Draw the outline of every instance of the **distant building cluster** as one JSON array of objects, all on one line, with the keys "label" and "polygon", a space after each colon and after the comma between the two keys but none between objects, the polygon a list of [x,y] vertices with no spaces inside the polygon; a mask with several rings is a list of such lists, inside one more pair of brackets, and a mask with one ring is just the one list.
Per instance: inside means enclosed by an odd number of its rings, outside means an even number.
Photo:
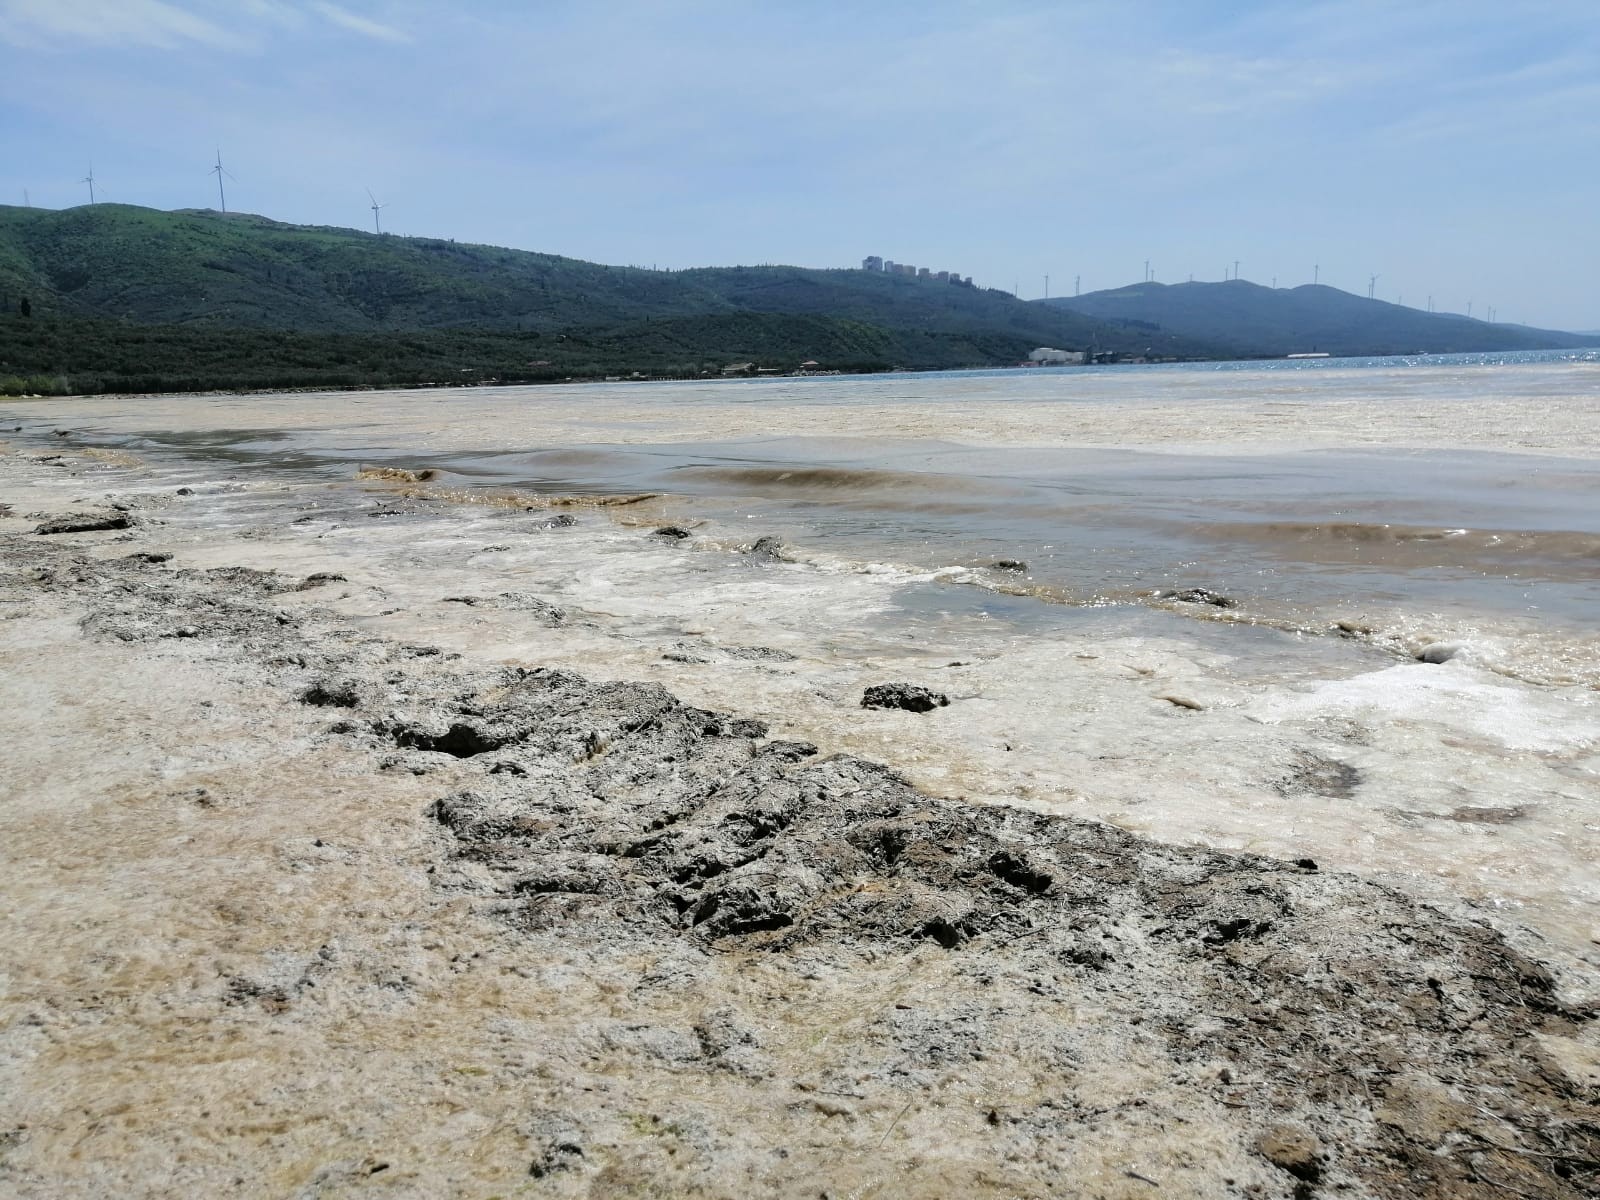
[{"label": "distant building cluster", "polygon": [[1062,365],[1082,365],[1085,361],[1085,351],[1069,351],[1048,347],[1039,347],[1029,353],[1029,365],[1041,366]]},{"label": "distant building cluster", "polygon": [[863,259],[861,269],[867,271],[901,275],[927,279],[934,281],[969,287],[973,286],[972,278],[968,276],[964,278],[958,273],[943,270],[935,272],[925,267],[920,268],[909,264],[899,263],[876,256],[869,256]]}]

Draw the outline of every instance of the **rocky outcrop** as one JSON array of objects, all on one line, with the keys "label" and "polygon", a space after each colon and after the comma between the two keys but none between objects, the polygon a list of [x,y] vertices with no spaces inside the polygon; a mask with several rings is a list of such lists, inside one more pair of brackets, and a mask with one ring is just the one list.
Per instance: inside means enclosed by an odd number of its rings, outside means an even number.
[{"label": "rocky outcrop", "polygon": [[[81,608],[90,637],[157,644],[184,628],[207,641],[184,652],[251,657],[297,713],[326,715],[323,737],[390,767],[450,775],[426,810],[397,817],[431,824],[439,846],[426,886],[479,902],[532,962],[580,946],[591,963],[670,960],[679,990],[701,992],[703,1013],[680,1020],[644,1005],[633,1020],[597,1008],[593,1047],[660,1079],[661,1105],[624,1136],[604,1094],[528,1118],[528,1170],[546,1185],[605,1190],[601,1164],[624,1141],[689,1146],[675,1163],[653,1157],[647,1176],[688,1194],[735,1194],[722,1169],[747,1141],[739,1119],[708,1107],[788,1087],[817,1119],[849,1120],[858,1107],[892,1105],[879,1145],[887,1164],[903,1163],[890,1134],[921,1093],[958,1084],[989,1096],[976,1130],[960,1125],[961,1151],[993,1175],[988,1194],[1085,1195],[1074,1146],[1138,1146],[1141,1110],[1206,1131],[1193,1143],[1242,1172],[1217,1193],[1262,1196],[1581,1197],[1600,1189],[1600,1108],[1591,1089],[1564,1074],[1545,1048],[1581,1033],[1592,1017],[1562,1004],[1551,976],[1486,926],[1449,917],[1388,887],[1300,863],[1151,842],[1106,825],[925,795],[885,766],[769,736],[764,724],[691,706],[655,684],[591,681],[566,670],[466,666],[424,649],[361,636],[271,571],[175,570],[142,558],[90,559],[58,542],[0,537],[0,588],[9,598],[48,597]],[[823,1042],[788,1049],[774,1030],[795,1019],[791,994],[845,1006],[870,982],[878,999],[827,1032],[825,1075],[804,1075]],[[259,1006],[266,1020],[297,1002],[295,985],[231,983],[222,1003]],[[1360,784],[1340,763],[1304,762],[1282,786],[1325,795]],[[717,982],[755,971],[771,991],[724,1004]],[[938,987],[892,991],[912,963]],[[1130,1164],[1118,1180],[1155,1188],[1151,1174]],[[808,1150],[795,1169],[826,1172],[826,1155]]]}]

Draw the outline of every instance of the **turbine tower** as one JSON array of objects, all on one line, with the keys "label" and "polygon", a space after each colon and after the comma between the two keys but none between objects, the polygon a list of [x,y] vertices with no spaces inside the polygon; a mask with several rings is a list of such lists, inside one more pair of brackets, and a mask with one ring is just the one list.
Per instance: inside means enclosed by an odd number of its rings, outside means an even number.
[{"label": "turbine tower", "polygon": [[370,206],[373,214],[374,220],[375,233],[381,234],[380,212],[383,207],[387,207],[387,204],[380,204],[368,188],[367,193],[371,202]]},{"label": "turbine tower", "polygon": [[88,184],[91,205],[96,203],[94,186],[95,180],[91,162],[88,175],[79,181]]},{"label": "turbine tower", "polygon": [[1368,298],[1370,300],[1375,298],[1375,285],[1380,276],[1376,274],[1369,277],[1369,287]]},{"label": "turbine tower", "polygon": [[219,191],[220,212],[227,214],[224,185],[224,177],[237,180],[223,167],[219,147],[215,164],[208,173],[216,174]]}]

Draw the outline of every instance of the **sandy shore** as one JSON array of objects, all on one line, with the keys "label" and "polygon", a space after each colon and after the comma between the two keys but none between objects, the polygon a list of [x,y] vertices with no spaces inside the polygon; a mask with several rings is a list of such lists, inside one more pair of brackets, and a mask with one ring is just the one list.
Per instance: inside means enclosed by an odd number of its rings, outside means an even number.
[{"label": "sandy shore", "polygon": [[[167,545],[166,514],[216,498],[156,493],[135,463],[69,453],[53,463],[13,452],[0,469],[0,726],[7,748],[0,1001],[0,1191],[24,1196],[401,1196],[1588,1196],[1600,1186],[1600,1050],[1591,1018],[1560,1000],[1556,979],[1487,926],[1316,864],[1161,845],[1094,823],[928,796],[872,762],[769,736],[760,722],[690,706],[655,684],[599,682],[525,658],[450,652],[340,612],[348,590],[419,587],[417,579],[340,579],[272,534],[298,517],[292,504],[264,505],[252,526]],[[554,649],[571,633],[561,608],[516,591],[459,605],[514,612]],[[66,512],[109,528],[36,533]]]}]

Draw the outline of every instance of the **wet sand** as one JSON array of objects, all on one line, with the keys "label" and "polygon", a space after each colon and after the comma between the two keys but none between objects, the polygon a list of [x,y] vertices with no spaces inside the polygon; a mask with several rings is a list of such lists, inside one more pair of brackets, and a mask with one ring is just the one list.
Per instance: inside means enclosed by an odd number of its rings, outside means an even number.
[{"label": "wet sand", "polygon": [[[636,611],[620,587],[609,612],[530,586],[529,556],[577,561],[576,539],[620,528],[652,555],[649,513],[592,512],[565,529],[546,510],[484,516],[385,486],[197,485],[188,496],[131,461],[7,454],[0,531],[8,940],[0,962],[0,1181],[21,1196],[293,1195],[1274,1196],[1576,1196],[1594,1193],[1600,1047],[1585,1009],[1577,918],[1548,920],[1543,941],[1513,914],[1496,926],[1397,863],[1398,891],[1311,861],[1315,828],[1286,831],[1276,857],[1167,845],[1068,817],[1077,787],[1103,806],[1181,766],[1181,741],[1106,771],[1116,733],[1225,710],[1192,646],[1103,638],[1099,655],[1075,659],[1099,710],[1075,750],[1018,795],[1000,725],[982,731],[998,784],[975,756],[945,786],[952,741],[986,720],[968,666],[932,666],[938,646],[892,649],[876,626],[839,632],[854,665],[806,666],[807,647],[741,640],[731,619]],[[1384,735],[1322,698],[1319,742],[1238,739],[1240,779],[1276,763],[1264,790],[1315,805],[1353,790],[1348,748]],[[1441,792],[1389,845],[1528,821],[1513,803],[1455,804]],[[931,715],[860,710],[859,687],[916,671],[955,699]],[[114,514],[126,504],[131,528],[39,535],[37,525],[66,511]],[[1222,830],[1236,820],[1223,786],[1216,812],[1188,818]],[[1528,745],[1515,769],[1541,771],[1559,749]],[[559,671],[603,662],[613,686]],[[1307,714],[1249,712],[1257,731]],[[734,694],[758,701],[716,716]]]},{"label": "wet sand", "polygon": [[[418,456],[507,445],[507,424],[537,429],[545,446],[826,437],[934,439],[967,445],[1031,447],[1183,448],[1190,451],[1379,447],[1390,449],[1483,450],[1600,459],[1600,359],[1590,352],[1504,371],[1486,363],[1422,368],[1321,367],[1285,371],[1283,363],[1213,370],[1202,367],[932,373],[925,375],[741,382],[728,384],[670,383],[223,396],[90,397],[71,401],[72,420],[105,429],[190,431],[196,405],[208,408],[213,424],[246,441],[250,432],[300,435],[326,452],[397,447]],[[61,404],[6,401],[5,410],[52,421]]]}]

